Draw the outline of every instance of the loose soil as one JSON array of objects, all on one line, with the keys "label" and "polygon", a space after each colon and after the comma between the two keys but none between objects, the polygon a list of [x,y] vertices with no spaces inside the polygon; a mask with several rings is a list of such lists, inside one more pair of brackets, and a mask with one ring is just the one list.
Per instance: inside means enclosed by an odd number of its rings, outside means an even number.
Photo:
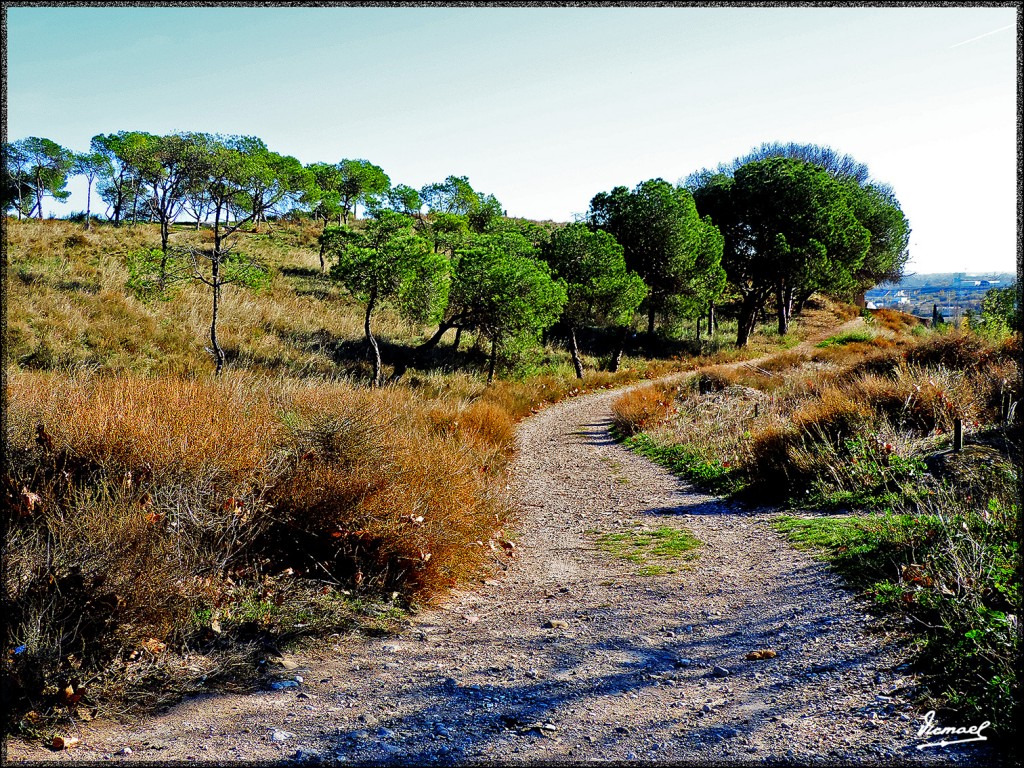
[{"label": "loose soil", "polygon": [[[126,725],[98,722],[77,725],[80,744],[60,752],[14,739],[7,746],[7,760],[209,761],[213,762],[313,760],[362,763],[569,762],[615,761],[748,763],[813,762],[993,764],[984,744],[916,749],[929,740],[917,737],[924,713],[909,701],[919,682],[906,663],[908,650],[814,554],[794,548],[770,527],[775,510],[744,508],[704,494],[615,442],[609,434],[610,404],[622,390],[577,397],[550,407],[521,424],[511,490],[521,510],[521,535],[506,571],[470,590],[454,593],[442,606],[417,613],[395,637],[341,636],[327,655],[287,659],[277,679],[303,682],[280,690],[193,698],[154,718]],[[598,546],[603,534],[651,531],[667,527],[689,530],[702,544],[678,559],[634,563]],[[746,660],[748,652],[774,650],[772,658]]]}]

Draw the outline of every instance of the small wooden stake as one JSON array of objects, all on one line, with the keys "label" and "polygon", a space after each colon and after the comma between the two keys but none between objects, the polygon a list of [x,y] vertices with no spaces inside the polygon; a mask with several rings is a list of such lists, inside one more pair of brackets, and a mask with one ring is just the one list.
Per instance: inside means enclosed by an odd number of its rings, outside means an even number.
[{"label": "small wooden stake", "polygon": [[954,421],[953,452],[960,452],[963,447],[963,438],[962,419],[956,418]]}]

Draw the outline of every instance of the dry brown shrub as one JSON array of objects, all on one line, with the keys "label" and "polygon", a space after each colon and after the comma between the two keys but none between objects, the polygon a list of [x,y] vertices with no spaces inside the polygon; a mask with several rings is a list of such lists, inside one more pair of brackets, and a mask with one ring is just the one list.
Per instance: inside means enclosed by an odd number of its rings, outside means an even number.
[{"label": "dry brown shrub", "polygon": [[508,412],[495,403],[479,399],[460,412],[458,424],[463,434],[471,440],[504,453],[511,451],[514,447],[515,433],[513,420]]},{"label": "dry brown shrub", "polygon": [[792,416],[794,426],[799,432],[816,437],[821,436],[834,441],[845,435],[852,435],[871,419],[872,413],[867,404],[859,402],[840,389],[829,386],[821,391],[818,399],[806,403],[795,410]]},{"label": "dry brown shrub", "polygon": [[693,385],[702,393],[721,391],[739,382],[742,377],[740,370],[727,366],[716,366],[701,371],[695,378]]},{"label": "dry brown shrub", "polygon": [[921,320],[913,315],[896,310],[885,308],[869,310],[875,322],[885,328],[898,333],[905,333],[922,324]]},{"label": "dry brown shrub", "polygon": [[993,343],[983,337],[966,330],[955,329],[948,332],[932,334],[921,339],[906,350],[905,357],[908,363],[924,366],[936,366],[940,365],[952,368],[961,369],[981,364],[995,356],[997,349]]},{"label": "dry brown shrub", "polygon": [[773,356],[757,364],[759,367],[765,370],[776,373],[791,370],[804,363],[807,359],[806,355],[800,352],[790,350]]},{"label": "dry brown shrub", "polygon": [[653,384],[639,387],[630,390],[619,397],[612,404],[612,422],[617,431],[624,436],[631,436],[654,427],[668,415],[672,407],[674,394],[663,385]]}]

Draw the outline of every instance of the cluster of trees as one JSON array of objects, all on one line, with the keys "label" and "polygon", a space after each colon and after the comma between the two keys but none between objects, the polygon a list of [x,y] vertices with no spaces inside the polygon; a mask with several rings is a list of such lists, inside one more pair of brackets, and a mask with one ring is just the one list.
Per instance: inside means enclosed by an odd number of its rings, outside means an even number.
[{"label": "cluster of trees", "polygon": [[684,185],[692,191],[699,212],[716,224],[724,237],[723,265],[730,285],[740,298],[738,344],[744,345],[765,302],[774,295],[779,334],[786,333],[793,310],[816,291],[847,299],[882,281],[898,281],[908,259],[909,225],[890,186],[871,181],[866,167],[852,158],[815,145],[766,144],[753,152],[713,170],[703,170],[689,176]]},{"label": "cluster of trees", "polygon": [[[495,196],[475,191],[466,177],[453,176],[417,189],[393,182],[381,168],[363,159],[307,165],[272,151],[258,138],[191,133],[156,136],[141,131],[94,136],[88,153],[78,154],[35,136],[4,145],[3,207],[19,216],[43,216],[43,198],[67,199],[67,179],[75,173],[87,178],[86,227],[90,226],[93,184],[113,225],[149,220],[160,224],[159,285],[169,279],[171,224],[186,216],[213,229],[212,246],[189,251],[189,276],[210,286],[214,304],[210,338],[218,373],[225,362],[216,334],[218,304],[235,233],[288,213],[321,221],[320,266],[364,303],[366,337],[376,385],[383,381],[380,349],[373,332],[374,312],[385,302],[394,303],[409,320],[437,324],[437,332],[415,352],[432,349],[453,328],[456,349],[466,328],[490,343],[489,379],[500,355],[510,356],[555,326],[566,338],[578,376],[583,375],[576,331],[593,325],[615,330],[619,343],[610,360],[614,370],[637,312],[645,314],[649,340],[655,338],[657,319],[696,318],[699,337],[703,317],[712,331],[716,306],[733,306],[739,319],[738,344],[744,345],[767,301],[773,296],[781,333],[785,333],[792,313],[816,290],[847,298],[880,281],[898,279],[907,258],[908,225],[890,188],[871,181],[866,168],[852,159],[813,145],[768,145],[716,169],[698,172],[676,186],[659,178],[595,195],[582,222],[550,227],[507,218]],[[351,221],[361,205],[365,214],[361,221]]]}]

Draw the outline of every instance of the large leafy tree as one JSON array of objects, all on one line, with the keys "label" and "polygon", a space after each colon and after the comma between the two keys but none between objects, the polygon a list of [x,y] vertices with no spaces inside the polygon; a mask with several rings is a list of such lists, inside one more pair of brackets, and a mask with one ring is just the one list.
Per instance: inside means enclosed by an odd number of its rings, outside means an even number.
[{"label": "large leafy tree", "polygon": [[704,224],[699,218],[693,198],[687,190],[676,188],[661,178],[642,182],[633,191],[621,186],[607,193],[600,193],[592,199],[587,219],[590,226],[611,233],[623,247],[627,266],[641,276],[650,291],[645,301],[648,320],[648,333],[653,336],[656,314],[665,312],[671,305],[673,297],[701,283],[700,270],[717,268],[713,263],[697,259],[701,250]]},{"label": "large leafy tree", "polygon": [[551,327],[560,316],[567,298],[564,282],[554,279],[547,264],[536,258],[536,252],[528,240],[515,233],[480,234],[458,251],[453,262],[454,273],[446,317],[448,325],[468,325],[476,328],[491,344],[488,371],[488,383],[493,381],[499,352],[510,359],[529,344],[536,342],[542,332]]},{"label": "large leafy tree", "polygon": [[775,157],[744,164],[731,176],[722,173],[706,178],[694,192],[699,209],[718,226],[724,237],[723,263],[730,282],[742,296],[737,344],[745,345],[761,307],[770,295],[775,294],[780,333],[786,333],[793,293],[816,290],[847,295],[855,289],[857,271],[861,268],[870,245],[870,232],[854,217],[843,184],[820,167],[799,159]]},{"label": "large leafy tree", "polygon": [[295,207],[311,183],[311,175],[296,158],[273,152],[259,139],[249,138],[241,149],[246,161],[246,177],[241,202],[241,209],[250,215],[257,231],[262,223],[266,223],[269,217],[280,215]]},{"label": "large leafy tree", "polygon": [[49,139],[38,137],[29,137],[13,143],[14,154],[24,162],[25,180],[31,188],[33,207],[29,215],[35,214],[39,218],[43,218],[43,199],[48,196],[61,201],[66,200],[70,194],[65,188],[74,163],[74,153]]},{"label": "large leafy tree", "polygon": [[337,166],[340,179],[338,187],[341,223],[347,224],[350,213],[355,213],[359,204],[367,208],[376,207],[378,200],[385,195],[390,188],[390,178],[381,168],[364,159],[344,159]]},{"label": "large leafy tree", "polygon": [[[870,234],[870,245],[859,267],[855,269],[845,285],[854,287],[842,292],[847,295],[859,293],[880,282],[899,280],[909,256],[908,249],[910,227],[891,188],[887,185],[873,180],[866,165],[827,146],[777,142],[764,144],[745,155],[720,165],[714,170],[704,169],[688,176],[685,183],[699,199],[706,201],[718,195],[713,189],[722,178],[733,178],[739,169],[751,164],[773,159],[785,159],[809,164],[822,170],[838,182],[845,194],[847,205],[861,224]],[[795,297],[797,308],[818,287],[812,280],[802,285],[793,284],[783,290],[781,296],[776,296],[776,310],[780,315],[780,328],[786,327]],[[706,214],[705,205],[700,204],[701,212]]]},{"label": "large leafy tree", "polygon": [[381,352],[372,329],[373,312],[385,301],[397,302],[401,313],[409,319],[421,322],[436,321],[443,309],[448,294],[449,280],[449,261],[442,255],[434,252],[429,243],[415,234],[409,217],[390,210],[381,210],[359,231],[344,227],[328,229],[325,235],[328,252],[335,260],[330,273],[365,304],[364,331],[373,362],[372,386],[380,386],[383,382]]},{"label": "large leafy tree", "polygon": [[556,230],[542,250],[542,255],[555,276],[566,283],[567,300],[563,310],[562,319],[567,328],[573,364],[578,378],[583,378],[583,367],[579,352],[576,332],[578,328],[589,324],[623,326],[629,323],[647,294],[647,287],[640,276],[627,270],[623,248],[609,232],[593,231],[583,223],[575,223]]}]

